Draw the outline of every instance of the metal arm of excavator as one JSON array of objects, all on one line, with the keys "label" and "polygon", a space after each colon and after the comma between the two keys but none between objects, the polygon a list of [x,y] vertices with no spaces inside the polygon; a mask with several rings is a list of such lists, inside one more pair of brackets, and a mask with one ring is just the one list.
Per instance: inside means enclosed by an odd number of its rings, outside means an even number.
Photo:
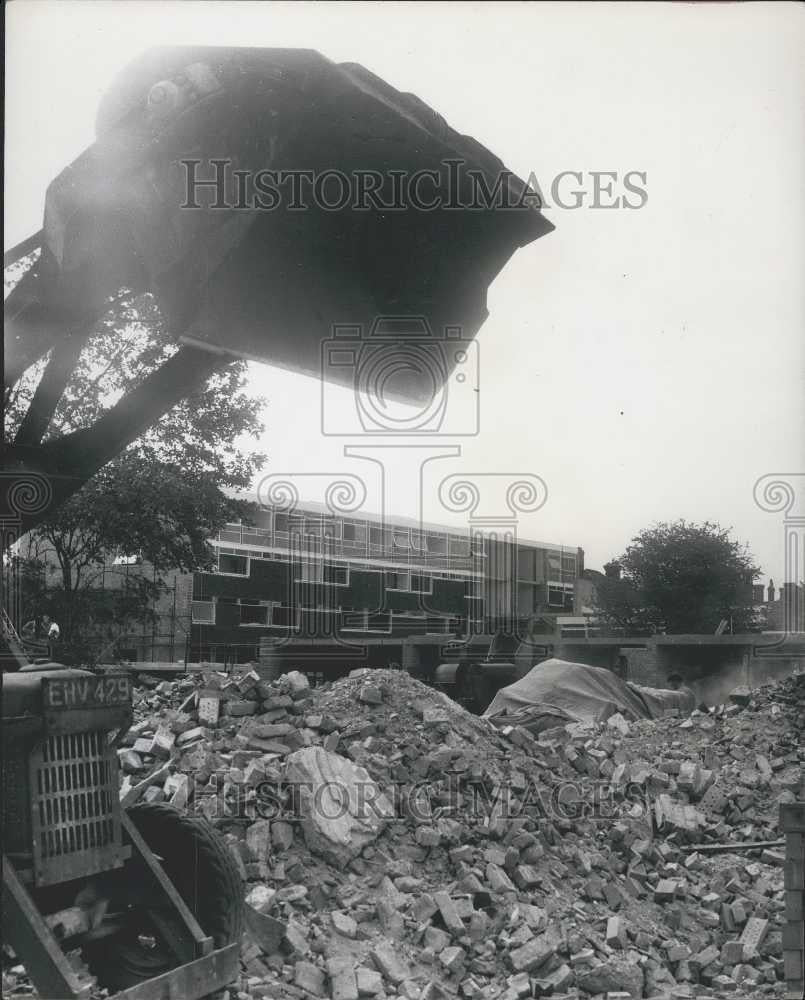
[{"label": "metal arm of excavator", "polygon": [[[5,447],[3,484],[6,488],[6,503],[9,508],[5,529],[11,541],[39,523],[49,510],[66,500],[90,478],[176,404],[199,388],[213,373],[229,362],[227,358],[186,345],[89,427],[63,436],[51,442],[21,441],[19,432],[13,445]],[[31,510],[13,502],[12,487],[24,484],[32,476],[45,478],[50,487],[48,502],[40,509]],[[42,412],[32,418],[30,408],[19,431],[37,422],[41,428]],[[49,399],[48,406],[59,402],[54,390]],[[37,403],[38,389],[31,406]]]}]

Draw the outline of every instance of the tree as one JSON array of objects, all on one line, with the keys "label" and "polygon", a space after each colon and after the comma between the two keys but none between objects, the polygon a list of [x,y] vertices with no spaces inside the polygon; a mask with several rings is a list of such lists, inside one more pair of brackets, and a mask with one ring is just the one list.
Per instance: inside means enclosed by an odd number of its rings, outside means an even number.
[{"label": "tree", "polygon": [[[127,632],[137,627],[142,630],[156,623],[158,617],[153,607],[163,587],[162,580],[155,575],[136,573],[119,577],[114,587],[103,586],[101,573],[87,573],[77,587],[67,590],[53,576],[60,576],[59,566],[42,557],[42,540],[29,533],[22,552],[13,556],[13,569],[25,614],[22,624],[46,614],[60,625],[63,637],[57,655],[60,659],[84,665],[92,665],[108,656],[115,645]],[[44,654],[44,634],[39,639]]]},{"label": "tree", "polygon": [[[206,541],[226,522],[245,515],[246,505],[231,494],[249,487],[266,458],[238,443],[238,439],[257,437],[264,430],[259,416],[265,402],[246,393],[246,362],[222,360],[222,367],[198,391],[178,404],[28,535],[17,556],[28,615],[48,613],[61,624],[65,649],[83,662],[93,659],[90,650],[108,646],[111,637],[149,619],[151,607],[162,586],[162,573],[170,568],[190,571],[210,564],[212,552]],[[84,346],[43,440],[87,426],[176,351],[151,295],[133,296],[122,290]],[[45,358],[26,373],[6,399],[5,437],[12,440],[47,362]],[[113,555],[135,556],[149,568],[150,576],[134,573],[112,592],[98,586],[107,563]],[[42,577],[43,564],[55,571]]]},{"label": "tree", "polygon": [[652,626],[641,614],[641,602],[637,589],[632,581],[622,577],[622,565],[616,559],[604,565],[604,575],[596,574],[594,589],[595,598],[594,603],[598,615],[606,624],[627,632],[636,632]]},{"label": "tree", "polygon": [[743,631],[751,625],[753,616],[751,583],[761,574],[747,547],[730,537],[730,531],[710,522],[699,524],[679,520],[671,523],[661,523],[638,534],[620,557],[605,565],[605,575],[596,588],[596,606],[599,616],[607,623],[627,630],[657,628],[673,633],[712,633],[723,619],[730,620],[734,631]]}]

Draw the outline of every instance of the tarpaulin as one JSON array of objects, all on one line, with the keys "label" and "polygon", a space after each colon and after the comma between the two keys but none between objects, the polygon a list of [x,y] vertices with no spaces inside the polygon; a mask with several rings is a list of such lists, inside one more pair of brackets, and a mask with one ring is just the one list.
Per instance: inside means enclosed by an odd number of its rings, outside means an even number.
[{"label": "tarpaulin", "polygon": [[517,715],[517,722],[537,731],[571,721],[589,725],[605,722],[612,715],[620,713],[628,720],[659,718],[666,710],[673,709],[689,712],[695,708],[695,699],[691,692],[644,688],[625,682],[608,669],[552,658],[537,664],[526,676],[499,691],[484,714],[488,718]]},{"label": "tarpaulin", "polygon": [[628,686],[642,698],[650,712],[650,718],[659,718],[668,710],[678,709],[684,713],[691,713],[697,706],[697,699],[691,690],[687,688],[679,690],[659,689],[640,686],[629,683]]}]

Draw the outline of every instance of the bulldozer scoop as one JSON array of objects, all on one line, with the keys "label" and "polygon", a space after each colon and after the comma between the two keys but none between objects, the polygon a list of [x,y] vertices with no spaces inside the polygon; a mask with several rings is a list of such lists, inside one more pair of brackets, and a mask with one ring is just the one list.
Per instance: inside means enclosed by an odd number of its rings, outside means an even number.
[{"label": "bulldozer scoop", "polygon": [[[153,292],[177,340],[354,385],[357,353],[351,348],[333,355],[330,343],[339,335],[358,345],[379,337],[386,353],[407,352],[426,337],[436,349],[439,365],[426,373],[407,363],[397,365],[388,390],[397,398],[420,402],[448,378],[461,351],[441,349],[447,339],[472,340],[486,317],[486,289],[515,250],[554,228],[539,211],[534,194],[482,145],[452,129],[416,96],[399,92],[357,64],[335,64],[311,50],[180,47],[151,50],[125,68],[104,97],[97,116],[95,143],[50,184],[46,199],[42,255],[36,274],[16,288],[9,305],[18,323],[27,315],[43,329],[56,316],[68,327],[94,322],[120,287]],[[8,341],[11,353],[42,350],[49,334]],[[20,356],[17,370],[36,359]]]}]

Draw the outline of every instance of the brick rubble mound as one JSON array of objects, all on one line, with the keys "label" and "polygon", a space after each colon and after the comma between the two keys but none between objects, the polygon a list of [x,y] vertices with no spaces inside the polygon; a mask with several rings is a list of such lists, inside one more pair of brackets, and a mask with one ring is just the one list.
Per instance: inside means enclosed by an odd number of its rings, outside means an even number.
[{"label": "brick rubble mound", "polygon": [[[578,998],[748,998],[784,996],[782,948],[784,849],[777,844],[779,804],[796,800],[803,779],[803,751],[797,747],[805,718],[805,675],[756,690],[736,689],[729,705],[683,718],[630,722],[618,716],[595,728],[564,727],[534,737],[522,727],[493,726],[403,672],[374,669],[313,689],[298,671],[268,683],[253,672],[234,677],[213,673],[171,682],[145,677],[135,696],[136,721],[120,753],[124,802],[165,800],[210,818],[226,838],[243,878],[249,916],[240,983],[229,989],[230,999],[303,997],[512,1000],[534,996]],[[285,781],[290,764],[306,747],[319,747],[364,769],[394,810],[381,832],[337,864],[306,832],[297,792]],[[737,845],[765,841],[773,844],[747,849]]]}]

